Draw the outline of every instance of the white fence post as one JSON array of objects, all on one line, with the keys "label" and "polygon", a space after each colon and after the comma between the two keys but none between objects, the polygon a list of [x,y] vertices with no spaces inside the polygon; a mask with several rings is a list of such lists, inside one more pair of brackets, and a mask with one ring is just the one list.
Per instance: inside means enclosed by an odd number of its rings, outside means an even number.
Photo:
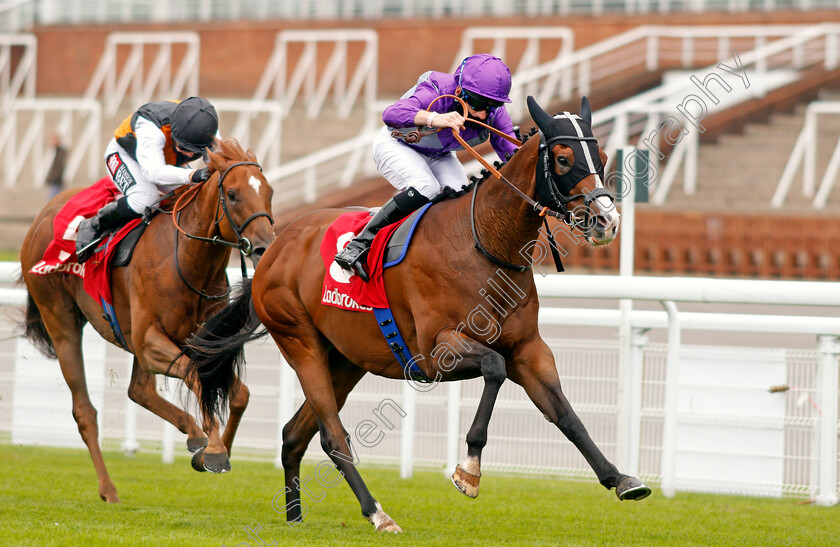
[{"label": "white fence post", "polygon": [[645,333],[650,329],[644,328],[632,328],[630,364],[631,362],[629,410],[628,461],[626,469],[628,474],[639,475],[639,457],[641,441],[641,414],[643,391],[644,349],[649,340]]},{"label": "white fence post", "polygon": [[838,449],[838,357],[840,353],[840,338],[835,336],[819,335],[819,367],[820,405],[822,409],[822,415],[820,421],[819,466],[819,487],[815,501],[818,505],[831,506],[838,504],[837,485]]},{"label": "white fence post", "polygon": [[404,479],[413,477],[414,449],[414,439],[416,416],[416,391],[412,386],[410,381],[402,381],[403,403],[403,410],[407,413],[401,424],[400,463],[400,477]]},{"label": "white fence post", "polygon": [[664,417],[662,441],[662,461],[661,466],[662,480],[661,484],[663,495],[668,498],[674,498],[676,490],[676,435],[678,416],[678,396],[680,364],[680,328],[677,307],[673,301],[663,301],[662,304],[668,315],[668,347],[666,367]]},{"label": "white fence post", "polygon": [[[129,399],[126,402],[125,428],[124,439],[121,445],[123,452],[127,454],[134,454],[139,448],[139,444],[137,441],[137,413],[138,405]],[[132,355],[128,354],[126,359],[129,383],[132,376],[134,359]]]}]

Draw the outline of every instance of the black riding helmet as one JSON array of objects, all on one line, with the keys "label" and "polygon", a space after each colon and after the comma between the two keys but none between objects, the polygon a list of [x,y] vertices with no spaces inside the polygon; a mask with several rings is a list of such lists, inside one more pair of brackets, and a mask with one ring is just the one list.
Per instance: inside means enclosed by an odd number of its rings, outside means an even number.
[{"label": "black riding helmet", "polygon": [[198,97],[190,97],[179,102],[172,116],[171,125],[171,137],[182,148],[198,153],[204,153],[205,149],[211,145],[218,130],[218,116],[215,108],[208,100]]}]

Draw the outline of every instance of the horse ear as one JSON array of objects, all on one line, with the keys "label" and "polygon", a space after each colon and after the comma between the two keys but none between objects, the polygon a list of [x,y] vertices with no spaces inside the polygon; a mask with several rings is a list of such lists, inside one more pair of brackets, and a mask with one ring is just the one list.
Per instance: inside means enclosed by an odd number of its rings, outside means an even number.
[{"label": "horse ear", "polygon": [[543,110],[532,96],[527,96],[527,105],[531,116],[541,131],[545,133],[553,121],[553,118]]},{"label": "horse ear", "polygon": [[220,167],[220,163],[222,159],[221,155],[208,147],[204,158],[206,166],[212,171],[221,171]]},{"label": "horse ear", "polygon": [[587,97],[583,95],[581,102],[581,106],[579,115],[591,128],[592,122],[592,112],[590,103]]},{"label": "horse ear", "polygon": [[248,149],[246,152],[246,156],[250,162],[251,161],[257,164],[257,159],[255,154],[250,150],[252,149]]}]

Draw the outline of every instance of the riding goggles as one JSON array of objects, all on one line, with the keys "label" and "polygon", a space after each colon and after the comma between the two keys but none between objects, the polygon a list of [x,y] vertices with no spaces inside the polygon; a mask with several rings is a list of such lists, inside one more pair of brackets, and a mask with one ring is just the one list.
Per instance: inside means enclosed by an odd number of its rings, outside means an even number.
[{"label": "riding goggles", "polygon": [[478,112],[488,112],[503,105],[503,102],[491,99],[469,92],[466,90],[462,90],[462,97],[469,106],[474,110]]}]

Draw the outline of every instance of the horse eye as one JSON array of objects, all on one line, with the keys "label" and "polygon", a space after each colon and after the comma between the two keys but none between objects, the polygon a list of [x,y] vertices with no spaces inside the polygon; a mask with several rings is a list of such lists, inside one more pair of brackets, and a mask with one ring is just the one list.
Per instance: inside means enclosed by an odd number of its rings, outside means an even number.
[{"label": "horse eye", "polygon": [[568,159],[564,156],[558,156],[557,158],[557,162],[559,166],[564,167],[568,166]]},{"label": "horse eye", "polygon": [[235,191],[231,190],[228,190],[226,194],[228,199],[232,201],[235,201],[236,199],[236,195]]}]

